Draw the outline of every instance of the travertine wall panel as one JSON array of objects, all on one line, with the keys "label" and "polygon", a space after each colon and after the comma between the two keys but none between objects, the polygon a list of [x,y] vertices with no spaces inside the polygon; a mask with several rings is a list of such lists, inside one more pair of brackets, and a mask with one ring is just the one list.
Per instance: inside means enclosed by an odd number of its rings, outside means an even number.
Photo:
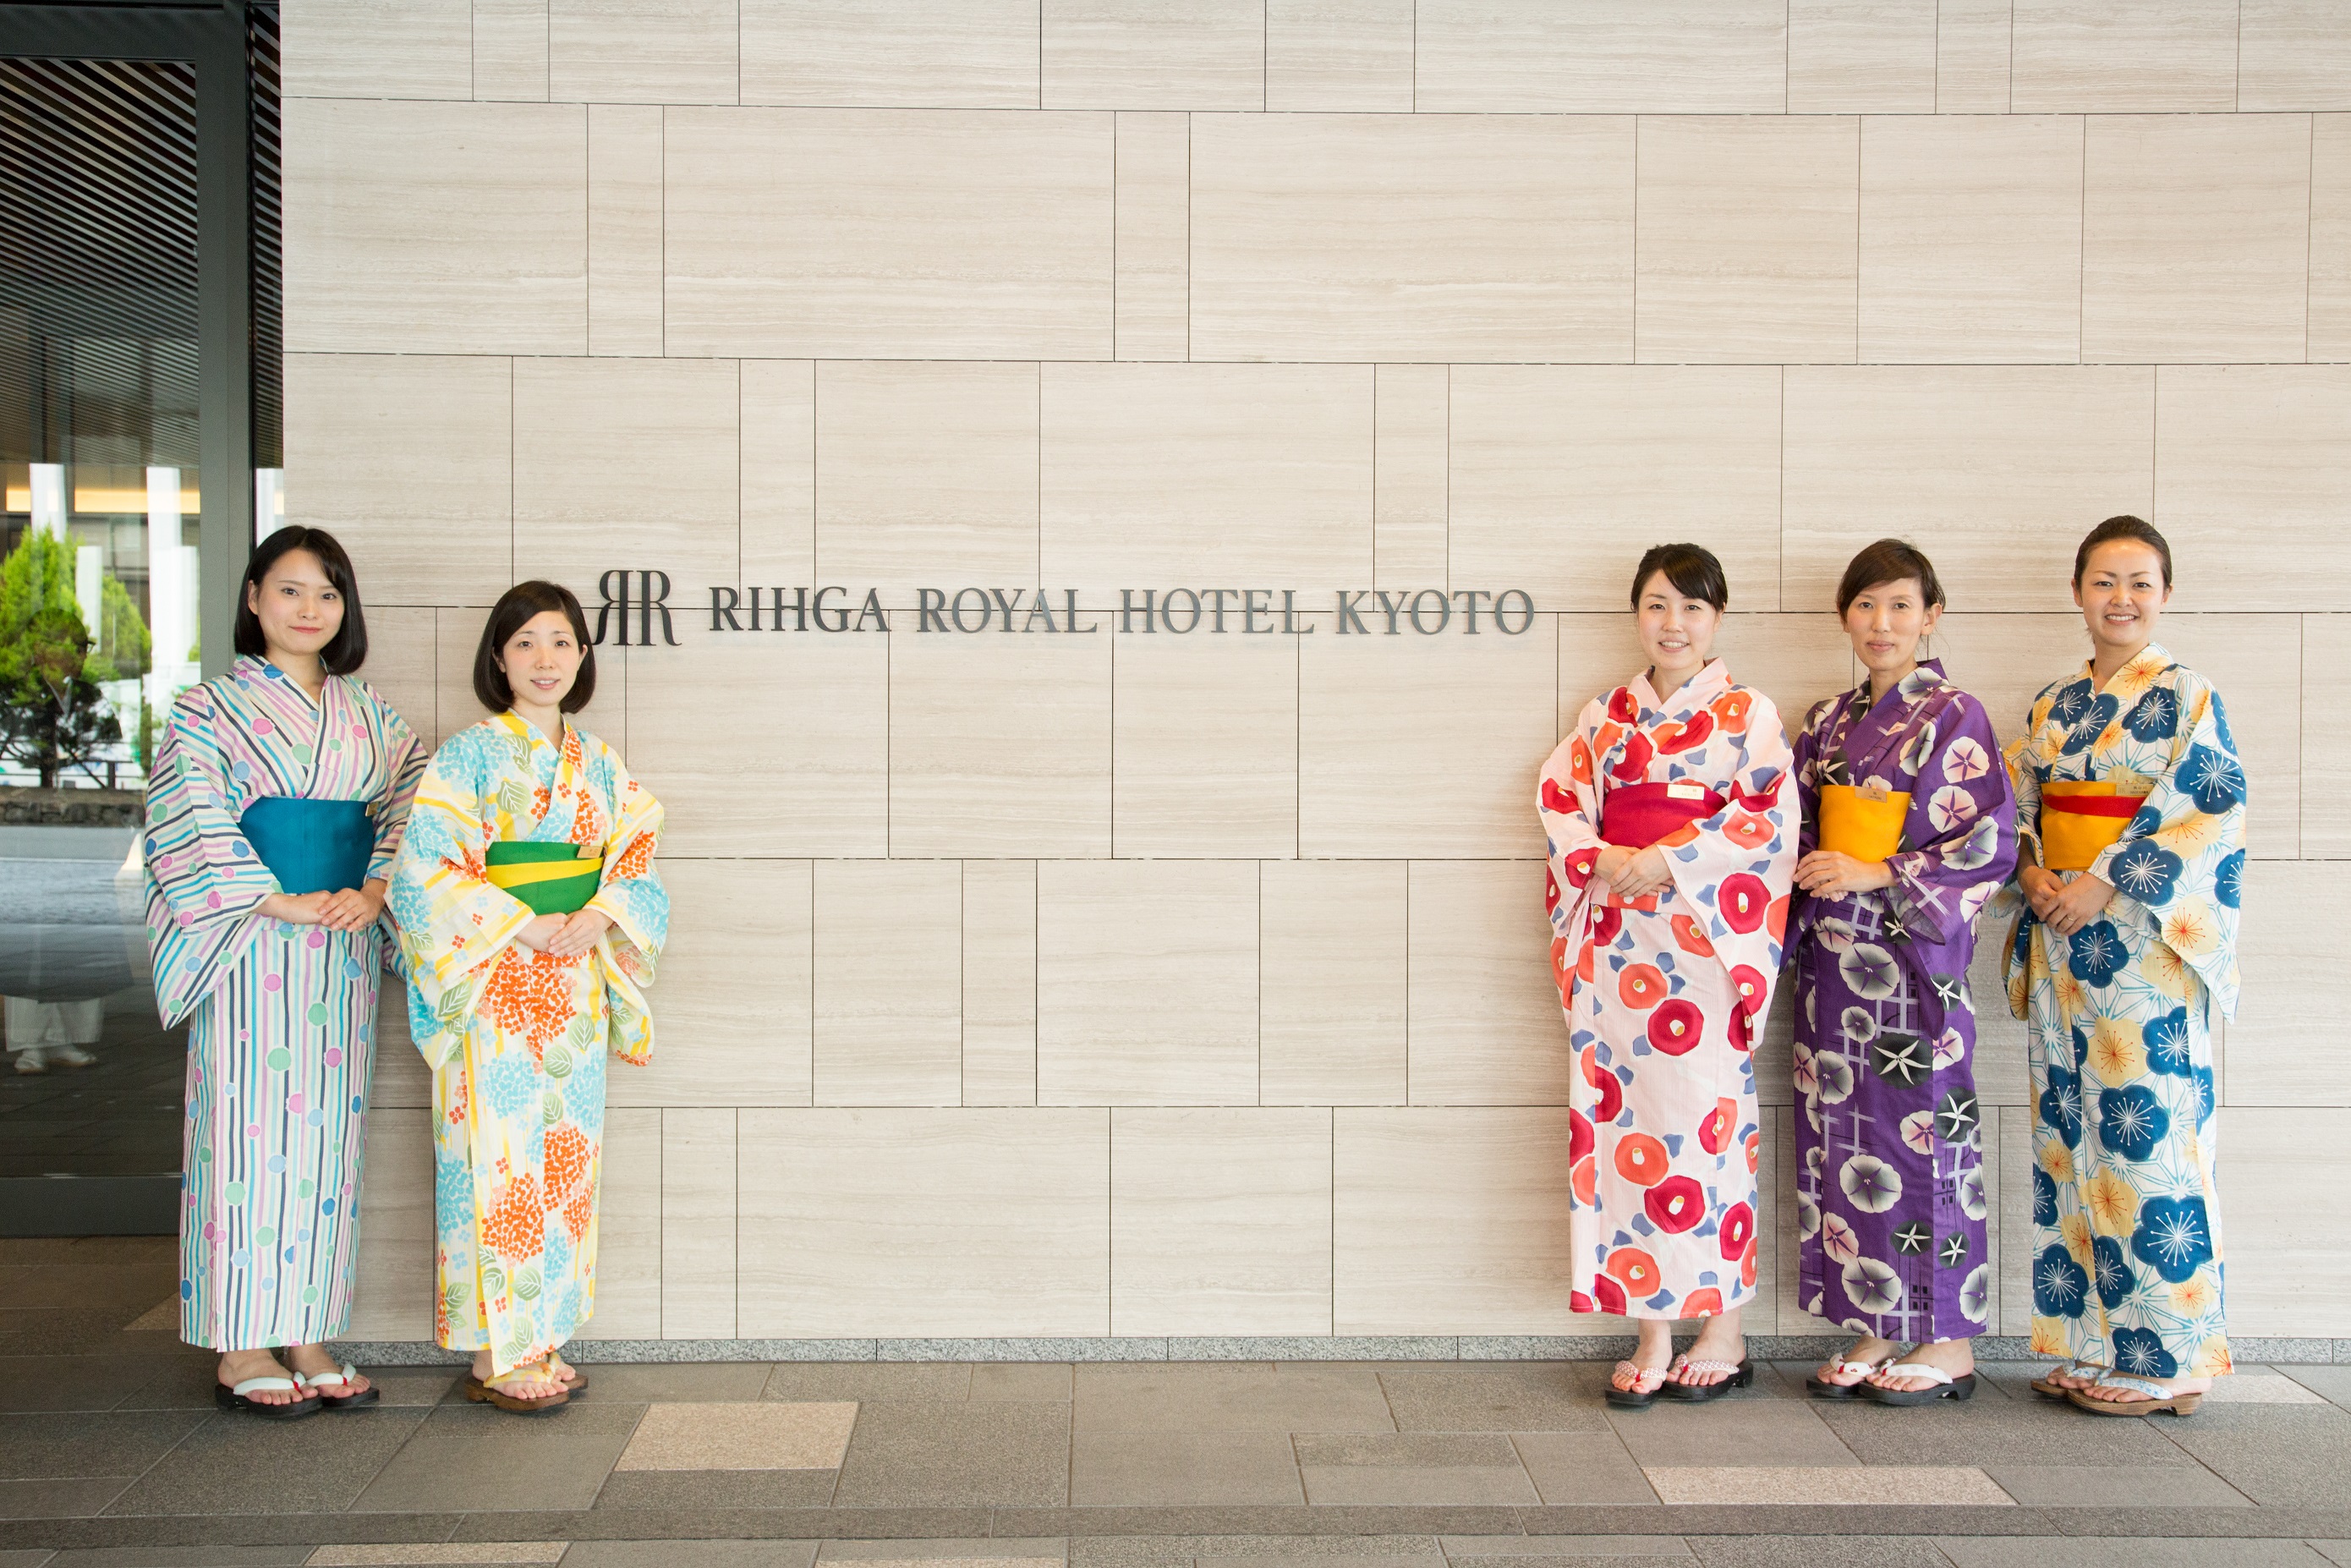
[{"label": "travertine wall panel", "polygon": [[[2085,528],[2134,511],[2169,532],[2180,579],[2163,638],[2226,698],[2252,786],[2241,1014],[2224,1031],[2220,1142],[2236,1333],[2340,1335],[2342,1225],[2306,1199],[2351,1128],[2326,931],[2351,752],[2322,693],[2347,653],[2351,466],[2351,10],[2310,0],[363,0],[287,16],[287,414],[290,515],[346,538],[373,612],[372,677],[428,742],[482,716],[469,680],[485,607],[515,576],[556,576],[598,608],[611,572],[664,574],[668,608],[599,649],[601,693],[581,716],[662,799],[674,916],[652,1066],[612,1070],[599,1337],[1614,1333],[1566,1309],[1564,1106],[1573,1070],[1543,922],[1535,768],[1586,702],[1639,665],[1625,593],[1644,546],[1693,538],[1722,555],[1733,594],[1717,651],[1792,724],[1857,674],[1829,603],[1852,550],[1895,533],[1933,553],[1953,601],[1931,649],[2012,739],[2033,696],[2087,652],[2066,579]],[[431,1330],[431,1087],[393,995],[381,1017],[358,1334],[423,1338]],[[2032,1124],[2022,1028],[2001,1005],[2002,916],[1987,915],[1973,971],[2001,1333],[2028,1332]],[[1797,1300],[1790,1002],[1783,989],[1755,1053],[1764,1132],[1757,1333],[1825,1333]],[[838,622],[776,606],[831,585]]]}]

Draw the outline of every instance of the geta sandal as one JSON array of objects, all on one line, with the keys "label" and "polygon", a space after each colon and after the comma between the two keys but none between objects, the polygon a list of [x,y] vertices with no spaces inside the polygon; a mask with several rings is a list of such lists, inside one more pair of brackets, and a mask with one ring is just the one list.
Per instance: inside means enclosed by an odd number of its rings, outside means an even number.
[{"label": "geta sandal", "polygon": [[1876,1362],[1866,1362],[1840,1358],[1831,1364],[1830,1369],[1840,1374],[1859,1374],[1854,1383],[1838,1383],[1814,1375],[1807,1377],[1805,1386],[1813,1398],[1842,1402],[1865,1396],[1858,1391],[1865,1385],[1867,1377],[1893,1364],[1896,1358],[1890,1354]]},{"label": "geta sandal", "polygon": [[271,1375],[246,1379],[228,1386],[215,1382],[214,1391],[216,1405],[223,1409],[242,1411],[269,1420],[294,1420],[319,1414],[321,1401],[313,1396],[285,1403],[273,1403],[252,1400],[246,1396],[257,1391],[283,1392],[301,1390],[300,1379]]},{"label": "geta sandal", "polygon": [[[1626,1409],[1646,1409],[1653,1404],[1671,1369],[1646,1368],[1628,1359],[1620,1361],[1612,1371],[1612,1380],[1606,1390],[1606,1403],[1614,1407]],[[1613,1378],[1630,1373],[1635,1383],[1631,1388],[1623,1388],[1616,1385]],[[1645,1389],[1640,1385],[1653,1377],[1658,1384]]]},{"label": "geta sandal", "polygon": [[[2065,1401],[2074,1390],[2051,1381],[2048,1375],[2032,1380],[2028,1385],[2033,1393],[2043,1397],[2060,1402]],[[2063,1375],[2097,1380],[2107,1369],[2095,1364],[2076,1361],[2069,1364]]]},{"label": "geta sandal", "polygon": [[329,1372],[314,1375],[294,1374],[295,1383],[316,1393],[319,1405],[330,1409],[353,1408],[379,1403],[381,1398],[380,1390],[372,1385],[362,1390],[346,1394],[329,1394],[325,1391],[328,1387],[346,1388],[358,1375],[353,1364],[343,1363],[339,1372]]},{"label": "geta sandal", "polygon": [[2102,1386],[2122,1388],[2149,1396],[2147,1399],[2131,1401],[2099,1400],[2074,1390],[2068,1393],[2068,1403],[2092,1414],[2107,1416],[2141,1417],[2165,1413],[2178,1417],[2192,1415],[2199,1406],[2204,1395],[2200,1392],[2176,1392],[2146,1379],[2109,1373],[2098,1379]]},{"label": "geta sandal", "polygon": [[569,1391],[564,1388],[551,1395],[526,1398],[509,1393],[501,1385],[533,1381],[559,1382],[541,1363],[530,1363],[494,1375],[487,1379],[476,1378],[469,1371],[462,1385],[468,1402],[486,1402],[501,1411],[518,1414],[539,1414],[558,1407],[569,1402]]},{"label": "geta sandal", "polygon": [[1718,1372],[1727,1375],[1716,1383],[1701,1385],[1686,1384],[1671,1377],[1660,1389],[1662,1397],[1683,1402],[1708,1402],[1733,1389],[1751,1387],[1756,1371],[1750,1359],[1734,1364],[1719,1360],[1691,1360],[1687,1355],[1677,1357],[1670,1372]]},{"label": "geta sandal", "polygon": [[1945,1400],[1964,1401],[1971,1398],[1976,1389],[1977,1379],[1973,1372],[1954,1376],[1944,1370],[1923,1363],[1896,1363],[1882,1369],[1887,1376],[1928,1379],[1934,1386],[1913,1390],[1894,1390],[1874,1383],[1861,1385],[1862,1397],[1879,1404],[1893,1406],[1918,1406]]}]

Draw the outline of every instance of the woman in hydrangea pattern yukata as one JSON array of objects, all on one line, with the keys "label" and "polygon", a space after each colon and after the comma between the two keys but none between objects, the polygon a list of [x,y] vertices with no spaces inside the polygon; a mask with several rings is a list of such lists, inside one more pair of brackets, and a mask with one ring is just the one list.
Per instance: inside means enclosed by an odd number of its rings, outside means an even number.
[{"label": "woman in hydrangea pattern yukata", "polygon": [[443,1346],[476,1352],[467,1396],[522,1413],[561,1404],[585,1382],[558,1352],[593,1310],[607,1051],[633,1064],[649,1060],[653,1036],[643,994],[667,933],[668,898],[653,863],[664,811],[608,747],[569,721],[594,691],[594,663],[579,602],[567,589],[537,580],[510,589],[487,618],[474,672],[476,695],[496,714],[444,742],[421,785],[391,888],[411,977],[411,1033],[434,1071],[436,1155],[436,1338]]},{"label": "woman in hydrangea pattern yukata", "polygon": [[[1751,1054],[1780,967],[1796,843],[1791,758],[1775,707],[1761,694],[1737,685],[1709,650],[1729,595],[1719,561],[1699,546],[1677,543],[1651,549],[1639,563],[1631,594],[1650,669],[1590,704],[1541,770],[1538,807],[1548,841],[1552,951],[1578,1066],[1571,1083],[1573,1308],[1635,1318],[1640,1340],[1633,1359],[1618,1364],[1608,1396],[1612,1404],[1638,1408],[1658,1396],[1700,1401],[1753,1379],[1739,1328],[1740,1309],[1757,1291],[1756,1207],[1761,1138]],[[1671,1324],[1706,1319],[1687,1356],[1672,1358]]]},{"label": "woman in hydrangea pattern yukata", "polygon": [[2237,936],[2245,852],[2246,781],[2220,695],[2152,640],[2173,581],[2170,550],[2159,532],[2137,517],[2116,517],[2094,528],[2077,550],[2073,586],[2094,644],[2090,662],[2042,692],[2008,760],[2020,800],[2020,885],[2027,902],[2006,966],[2011,1010],[2029,1020],[2035,1118],[2032,1252],[2032,1349],[2070,1359],[2034,1382],[2034,1390],[2101,1415],[2190,1414],[2215,1376],[2231,1371],[2215,1166],[2217,1133],[2210,1017],[2233,1015],[2239,991]]}]

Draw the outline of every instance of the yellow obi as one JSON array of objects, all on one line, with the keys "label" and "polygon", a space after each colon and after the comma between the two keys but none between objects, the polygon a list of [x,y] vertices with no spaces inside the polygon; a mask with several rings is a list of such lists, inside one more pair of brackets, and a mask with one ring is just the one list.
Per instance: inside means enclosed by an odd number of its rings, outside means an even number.
[{"label": "yellow obi", "polygon": [[1911,795],[1907,791],[1876,789],[1846,785],[1829,785],[1821,787],[1819,846],[1865,862],[1883,862],[1899,852]]},{"label": "yellow obi", "polygon": [[2119,841],[2146,797],[2119,795],[2109,780],[2051,780],[2042,786],[2041,833],[2043,865],[2053,872],[2090,870],[2104,851]]}]

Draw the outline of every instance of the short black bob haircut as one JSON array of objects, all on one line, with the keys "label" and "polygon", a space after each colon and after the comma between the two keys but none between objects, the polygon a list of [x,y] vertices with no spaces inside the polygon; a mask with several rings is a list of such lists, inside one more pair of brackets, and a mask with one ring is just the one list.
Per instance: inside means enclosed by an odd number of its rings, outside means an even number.
[{"label": "short black bob haircut", "polygon": [[1728,580],[1720,562],[1712,552],[1695,543],[1680,542],[1652,547],[1643,555],[1634,576],[1629,600],[1634,610],[1638,611],[1644,587],[1652,575],[1662,571],[1677,592],[1707,603],[1719,612],[1726,609],[1729,598]]},{"label": "short black bob haircut", "polygon": [[1907,580],[1918,583],[1925,608],[1931,609],[1946,605],[1945,591],[1928,556],[1906,541],[1886,537],[1859,550],[1849,564],[1837,589],[1836,608],[1841,618],[1856,597],[1871,588]]},{"label": "short black bob haircut", "polygon": [[502,713],[513,706],[514,697],[510,684],[496,659],[507,642],[538,614],[559,612],[567,617],[581,654],[574,684],[559,703],[559,711],[569,715],[586,708],[592,699],[596,680],[595,658],[580,601],[569,589],[549,581],[535,579],[513,586],[501,596],[485,622],[473,673],[473,689],[483,706],[494,713]]},{"label": "short black bob haircut", "polygon": [[239,592],[233,633],[233,646],[238,654],[266,659],[268,647],[259,619],[248,601],[275,565],[293,551],[306,551],[318,559],[329,581],[342,601],[342,618],[338,631],[320,652],[321,664],[328,674],[349,675],[362,667],[369,645],[363,613],[353,569],[346,551],[329,533],[315,528],[290,526],[277,529],[261,541],[250,555]]},{"label": "short black bob haircut", "polygon": [[2078,590],[2085,575],[2089,557],[2099,545],[2120,540],[2136,541],[2152,548],[2160,559],[2164,588],[2168,591],[2173,587],[2173,563],[2170,549],[2164,536],[2147,522],[2132,515],[2117,515],[2100,523],[2086,535],[2077,549],[2072,580],[2073,586]]}]

